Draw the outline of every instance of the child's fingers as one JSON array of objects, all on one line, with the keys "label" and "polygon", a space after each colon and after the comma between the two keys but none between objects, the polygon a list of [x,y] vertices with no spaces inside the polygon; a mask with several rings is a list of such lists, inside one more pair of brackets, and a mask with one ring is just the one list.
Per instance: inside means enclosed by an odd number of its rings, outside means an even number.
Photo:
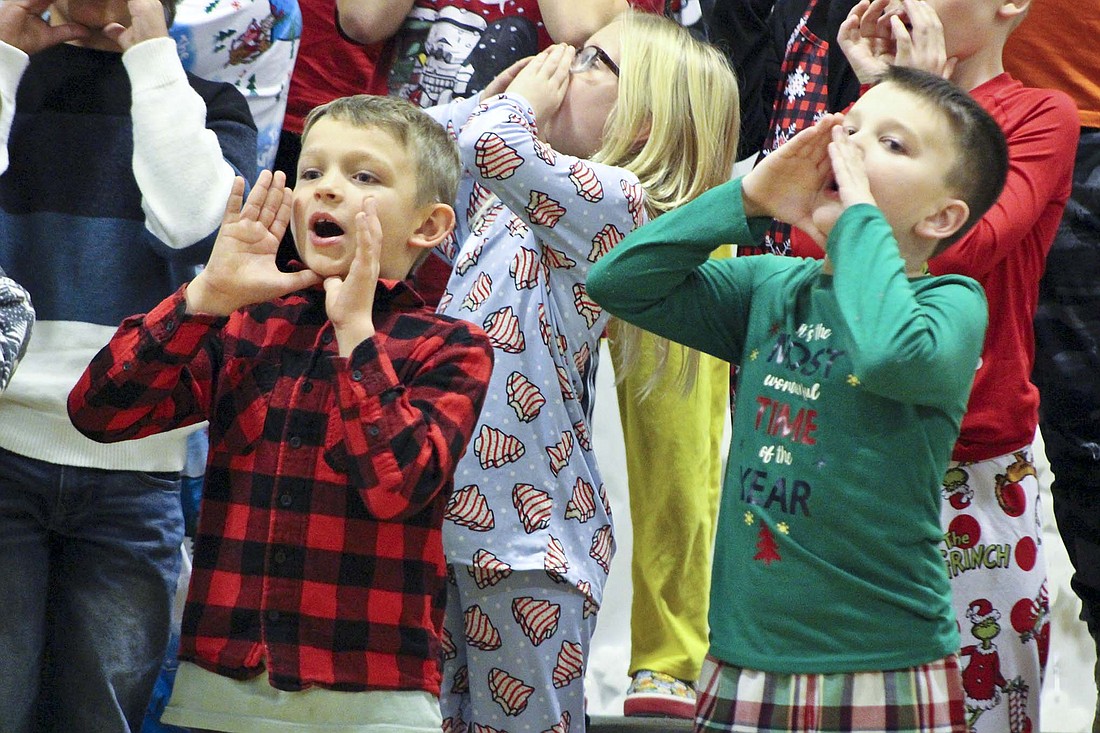
[{"label": "child's fingers", "polygon": [[282,206],[286,189],[285,182],[285,173],[277,170],[271,177],[270,182],[267,189],[259,203],[259,210],[257,218],[261,225],[270,230],[278,215]]},{"label": "child's fingers", "polygon": [[282,190],[282,195],[281,202],[275,217],[271,225],[267,227],[274,237],[281,241],[285,233],[290,221],[292,210],[292,189],[284,186]]},{"label": "child's fingers", "polygon": [[882,35],[883,31],[880,27],[880,23],[887,7],[889,0],[873,0],[862,14],[860,20],[860,32],[862,37],[866,38],[870,38]]},{"label": "child's fingers", "polygon": [[259,175],[256,181],[240,209],[239,219],[246,219],[255,220],[259,218],[261,206],[271,182],[272,178],[271,172],[267,170],[262,170]]},{"label": "child's fingers", "polygon": [[355,218],[356,232],[356,259],[366,263],[377,262],[380,255],[382,236],[381,225],[377,215],[376,204],[373,198],[366,198],[363,203],[363,210],[357,213]]},{"label": "child's fingers", "polygon": [[245,182],[242,176],[236,176],[233,181],[230,193],[227,199],[223,220],[223,224],[234,222],[239,219],[242,206],[245,186]]}]

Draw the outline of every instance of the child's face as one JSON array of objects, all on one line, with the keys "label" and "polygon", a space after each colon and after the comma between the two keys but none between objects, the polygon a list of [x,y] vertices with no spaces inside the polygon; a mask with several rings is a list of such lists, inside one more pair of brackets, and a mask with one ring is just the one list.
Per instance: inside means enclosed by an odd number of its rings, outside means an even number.
[{"label": "child's face", "polygon": [[379,276],[388,279],[404,279],[417,254],[408,247],[409,239],[423,217],[417,203],[417,181],[410,157],[403,144],[382,128],[362,127],[327,116],[318,120],[308,131],[299,157],[297,183],[293,193],[291,227],[298,251],[306,266],[324,277],[343,276],[348,273],[357,245],[355,218],[367,198],[374,198],[382,233]]},{"label": "child's face", "polygon": [[77,23],[93,30],[99,30],[112,22],[116,22],[129,27],[131,20],[126,0],[54,0],[50,6],[51,24],[56,25],[68,22]]},{"label": "child's face", "polygon": [[946,183],[946,176],[956,163],[957,151],[950,126],[944,114],[929,103],[887,81],[873,87],[857,101],[845,116],[842,125],[861,154],[870,192],[900,241],[921,221],[938,211],[953,196]]},{"label": "child's face", "polygon": [[[554,149],[566,154],[588,159],[598,150],[602,142],[603,130],[611,111],[618,97],[618,75],[598,56],[587,68],[570,73],[569,83],[562,103],[551,119],[548,128],[548,141]],[[589,38],[585,45],[599,47],[617,66],[620,60],[620,23],[614,22],[598,31]]]}]

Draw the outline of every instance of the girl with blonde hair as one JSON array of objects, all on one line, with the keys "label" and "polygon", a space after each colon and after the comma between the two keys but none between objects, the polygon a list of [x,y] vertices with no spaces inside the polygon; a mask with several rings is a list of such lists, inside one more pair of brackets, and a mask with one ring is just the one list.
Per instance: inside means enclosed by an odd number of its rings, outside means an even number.
[{"label": "girl with blonde hair", "polygon": [[580,51],[559,44],[501,74],[480,97],[428,110],[455,134],[468,177],[459,190],[456,240],[442,253],[454,266],[439,311],[484,327],[495,347],[494,373],[472,445],[459,464],[443,528],[444,546],[452,572],[444,625],[442,708],[445,729],[562,730],[583,725],[585,665],[613,549],[611,513],[592,446],[591,421],[595,370],[607,316],[587,295],[585,284],[590,266],[637,226],[725,179],[710,171],[729,171],[736,146],[737,115],[734,77],[722,55],[663,17],[628,12],[592,35]]}]

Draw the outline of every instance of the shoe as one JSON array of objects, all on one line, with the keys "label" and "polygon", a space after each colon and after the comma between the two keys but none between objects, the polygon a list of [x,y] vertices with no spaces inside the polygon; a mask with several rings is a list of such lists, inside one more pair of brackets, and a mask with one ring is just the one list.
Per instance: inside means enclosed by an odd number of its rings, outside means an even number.
[{"label": "shoe", "polygon": [[633,676],[624,701],[624,715],[628,717],[659,717],[683,719],[691,719],[695,716],[696,692],[693,685],[666,674],[650,670],[639,670]]}]

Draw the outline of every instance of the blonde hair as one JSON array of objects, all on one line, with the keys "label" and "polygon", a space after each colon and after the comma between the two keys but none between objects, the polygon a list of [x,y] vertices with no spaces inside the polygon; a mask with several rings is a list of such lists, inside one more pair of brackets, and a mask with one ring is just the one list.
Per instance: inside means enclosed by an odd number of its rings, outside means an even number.
[{"label": "blonde hair", "polygon": [[415,176],[417,184],[417,206],[433,203],[445,203],[451,206],[455,200],[461,171],[461,164],[456,144],[447,131],[423,111],[403,99],[362,94],[339,98],[314,108],[306,117],[301,138],[303,143],[316,122],[326,116],[359,127],[375,127],[388,133],[404,146],[414,167],[410,173]]},{"label": "blonde hair", "polygon": [[[614,21],[621,24],[621,43],[619,93],[604,129],[601,147],[592,157],[594,161],[631,170],[645,190],[647,214],[652,219],[691,200],[730,178],[736,156],[740,120],[738,84],[727,59],[714,46],[698,40],[678,24],[659,15],[628,10]],[[619,353],[615,366],[617,375],[623,375],[637,363],[642,334],[638,328],[621,322],[612,331]],[[656,339],[657,368],[641,389],[641,399],[651,392],[661,377],[673,345],[667,339]],[[700,354],[689,349],[680,373],[684,393],[693,388]]]}]

